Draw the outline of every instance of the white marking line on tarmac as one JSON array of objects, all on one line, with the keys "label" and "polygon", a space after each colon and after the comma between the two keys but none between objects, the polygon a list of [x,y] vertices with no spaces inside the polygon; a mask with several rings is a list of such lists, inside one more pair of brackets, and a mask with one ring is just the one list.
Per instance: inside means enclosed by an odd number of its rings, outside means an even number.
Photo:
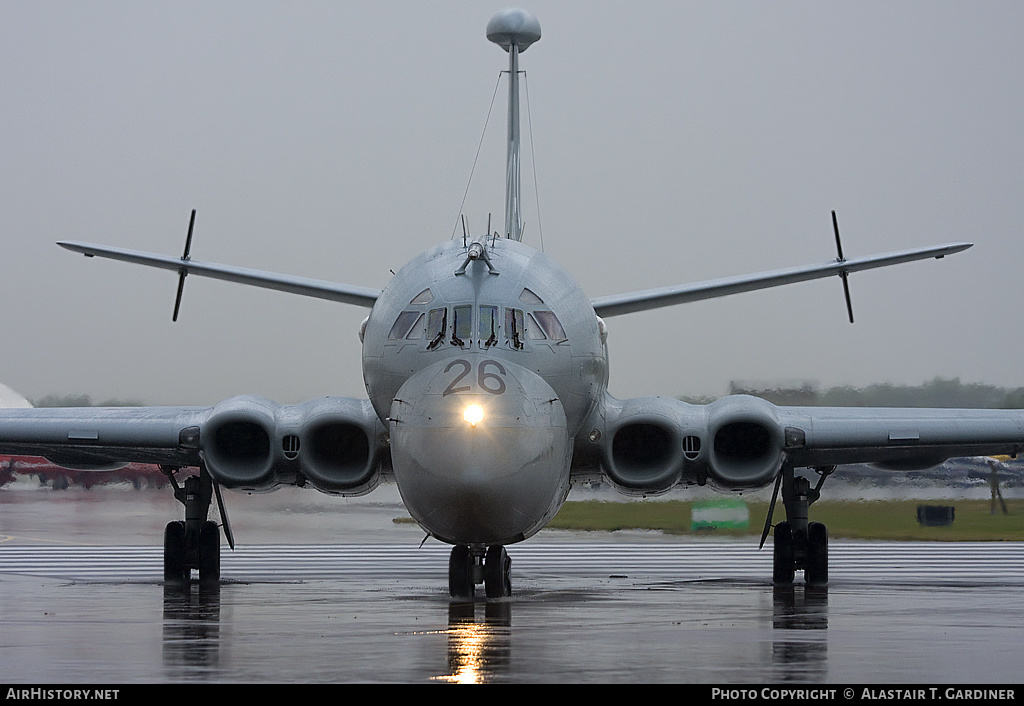
[{"label": "white marking line on tarmac", "polygon": [[[510,546],[514,574],[520,577],[618,575],[679,578],[684,579],[741,578],[765,579],[771,572],[771,550],[741,544],[704,542],[692,544],[565,543]],[[419,547],[392,544],[366,545],[265,545],[222,550],[222,577],[227,580],[257,580],[261,577],[280,579],[375,577],[403,578],[445,576],[449,547],[442,545]],[[830,572],[833,579],[888,578],[1024,581],[1024,543],[857,543],[834,543],[830,548]],[[0,573],[79,579],[158,580],[162,578],[162,551],[161,547],[131,546],[104,547],[0,545]]]}]

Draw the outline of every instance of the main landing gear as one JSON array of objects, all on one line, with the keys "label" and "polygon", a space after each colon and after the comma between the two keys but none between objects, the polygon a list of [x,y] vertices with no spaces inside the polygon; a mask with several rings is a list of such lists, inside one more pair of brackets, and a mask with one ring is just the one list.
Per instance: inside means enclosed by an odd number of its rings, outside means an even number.
[{"label": "main landing gear", "polygon": [[[794,474],[793,469],[787,465],[781,469],[775,491],[777,496],[780,481],[787,520],[775,525],[773,549],[773,582],[777,585],[793,584],[795,570],[803,570],[806,585],[821,586],[828,584],[828,542],[826,525],[808,521],[808,507],[820,497],[820,490],[826,477],[836,470],[834,466],[813,469],[821,476],[813,489],[808,479]],[[767,532],[775,502],[774,495],[765,528]]]},{"label": "main landing gear", "polygon": [[485,549],[477,546],[455,545],[451,552],[449,566],[449,592],[452,597],[461,598],[473,598],[476,584],[484,583],[487,598],[507,597],[511,595],[511,586],[510,575],[511,561],[504,547],[496,544]]},{"label": "main landing gear", "polygon": [[174,488],[174,497],[185,506],[185,521],[171,521],[166,525],[164,535],[164,580],[168,582],[188,582],[191,577],[191,569],[198,569],[200,582],[206,584],[220,581],[220,528],[217,523],[208,519],[210,505],[215,491],[229,542],[233,544],[218,489],[205,466],[200,466],[200,473],[185,480],[183,486],[179,486],[173,475],[175,469],[163,468]]}]

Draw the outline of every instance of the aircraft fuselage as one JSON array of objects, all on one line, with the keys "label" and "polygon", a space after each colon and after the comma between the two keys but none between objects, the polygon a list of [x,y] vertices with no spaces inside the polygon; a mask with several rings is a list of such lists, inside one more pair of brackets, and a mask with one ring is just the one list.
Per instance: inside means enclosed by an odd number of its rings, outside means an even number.
[{"label": "aircraft fuselage", "polygon": [[588,298],[567,272],[540,251],[512,239],[484,237],[468,243],[456,238],[419,255],[400,270],[378,298],[363,328],[363,372],[369,399],[388,429],[395,480],[411,515],[433,536],[456,545],[507,545],[531,536],[555,514],[568,493],[573,440],[607,388],[607,358],[599,321]]}]

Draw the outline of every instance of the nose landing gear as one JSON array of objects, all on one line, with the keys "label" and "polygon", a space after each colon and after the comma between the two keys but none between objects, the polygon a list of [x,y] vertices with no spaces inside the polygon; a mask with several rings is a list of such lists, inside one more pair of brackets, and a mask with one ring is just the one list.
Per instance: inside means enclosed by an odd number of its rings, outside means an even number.
[{"label": "nose landing gear", "polygon": [[454,598],[473,598],[475,591],[475,586],[483,583],[487,598],[511,597],[511,586],[510,575],[511,561],[504,547],[497,544],[487,548],[463,545],[455,545],[451,552],[449,564],[449,593]]}]

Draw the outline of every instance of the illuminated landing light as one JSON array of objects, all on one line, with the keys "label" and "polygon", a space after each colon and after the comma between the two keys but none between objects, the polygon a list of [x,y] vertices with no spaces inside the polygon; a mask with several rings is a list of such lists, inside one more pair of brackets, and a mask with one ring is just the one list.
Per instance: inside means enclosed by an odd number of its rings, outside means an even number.
[{"label": "illuminated landing light", "polygon": [[484,415],[482,405],[473,403],[467,406],[464,411],[464,420],[474,427],[478,422],[482,421]]}]

